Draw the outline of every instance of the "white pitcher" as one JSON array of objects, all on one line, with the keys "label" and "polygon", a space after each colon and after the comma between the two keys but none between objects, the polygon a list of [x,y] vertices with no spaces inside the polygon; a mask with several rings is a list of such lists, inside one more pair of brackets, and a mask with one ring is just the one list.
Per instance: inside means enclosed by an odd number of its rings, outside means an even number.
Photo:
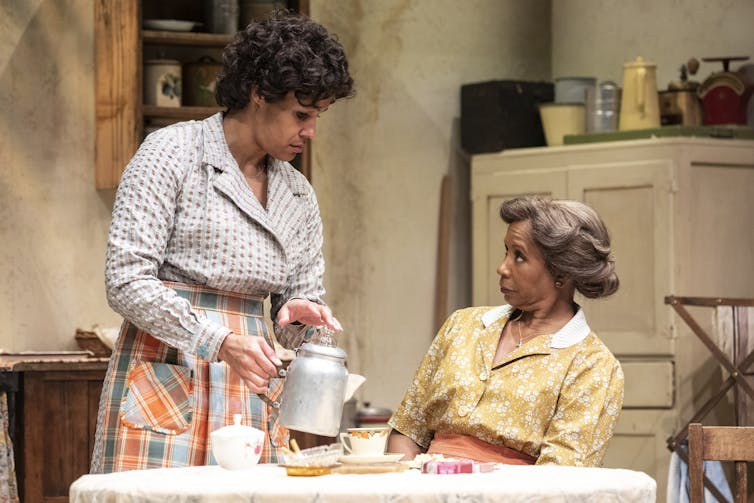
[{"label": "white pitcher", "polygon": [[619,131],[660,127],[659,97],[657,89],[656,64],[645,61],[642,57],[636,57],[638,59],[624,63],[624,72],[621,108],[619,122]]}]

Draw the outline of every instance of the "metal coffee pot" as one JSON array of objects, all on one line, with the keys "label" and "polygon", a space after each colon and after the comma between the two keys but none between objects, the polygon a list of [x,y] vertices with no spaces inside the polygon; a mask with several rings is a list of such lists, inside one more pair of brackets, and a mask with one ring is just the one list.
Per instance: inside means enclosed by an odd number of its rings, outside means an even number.
[{"label": "metal coffee pot", "polygon": [[280,411],[278,421],[282,426],[295,430],[331,437],[338,436],[344,404],[356,388],[365,380],[361,376],[349,375],[345,366],[346,352],[337,346],[326,332],[320,332],[320,337],[316,337],[310,342],[305,343],[297,349],[297,356],[284,372],[286,380],[280,399]]}]

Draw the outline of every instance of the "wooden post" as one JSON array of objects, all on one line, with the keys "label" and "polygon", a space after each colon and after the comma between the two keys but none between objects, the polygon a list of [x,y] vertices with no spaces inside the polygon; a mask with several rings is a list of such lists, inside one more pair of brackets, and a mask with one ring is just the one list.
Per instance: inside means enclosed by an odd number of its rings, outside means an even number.
[{"label": "wooden post", "polygon": [[143,124],[142,116],[141,39],[139,32],[140,7],[141,2],[137,0],[95,0],[94,14],[95,60],[95,108],[96,112],[95,131],[95,185],[97,189],[117,188],[123,170],[137,149],[141,139]]}]

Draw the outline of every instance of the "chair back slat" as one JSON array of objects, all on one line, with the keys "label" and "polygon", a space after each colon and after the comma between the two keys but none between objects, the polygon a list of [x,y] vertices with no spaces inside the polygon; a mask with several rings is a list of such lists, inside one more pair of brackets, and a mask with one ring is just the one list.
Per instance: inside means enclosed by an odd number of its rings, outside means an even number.
[{"label": "chair back slat", "polygon": [[703,459],[708,460],[733,461],[754,461],[754,428],[740,427],[716,427],[711,426],[703,428]]},{"label": "chair back slat", "polygon": [[734,493],[736,503],[746,503],[748,485],[746,461],[754,461],[754,427],[737,427],[703,426],[699,423],[691,423],[688,428],[689,454],[688,458],[690,490],[689,495],[691,503],[703,503],[703,464],[704,460],[735,461],[735,469],[736,487]]}]

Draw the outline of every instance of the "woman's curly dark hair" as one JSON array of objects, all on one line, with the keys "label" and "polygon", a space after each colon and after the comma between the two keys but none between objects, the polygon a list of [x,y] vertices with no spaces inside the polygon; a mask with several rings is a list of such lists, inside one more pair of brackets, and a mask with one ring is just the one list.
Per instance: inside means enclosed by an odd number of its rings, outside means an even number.
[{"label": "woman's curly dark hair", "polygon": [[231,111],[243,109],[249,102],[252,88],[268,102],[281,101],[291,90],[301,105],[309,106],[323,99],[330,98],[334,100],[354,95],[353,82],[348,70],[348,64],[342,45],[324,27],[305,16],[279,8],[263,21],[250,23],[225,49],[223,55],[223,69],[217,80],[216,93],[217,103]]}]

